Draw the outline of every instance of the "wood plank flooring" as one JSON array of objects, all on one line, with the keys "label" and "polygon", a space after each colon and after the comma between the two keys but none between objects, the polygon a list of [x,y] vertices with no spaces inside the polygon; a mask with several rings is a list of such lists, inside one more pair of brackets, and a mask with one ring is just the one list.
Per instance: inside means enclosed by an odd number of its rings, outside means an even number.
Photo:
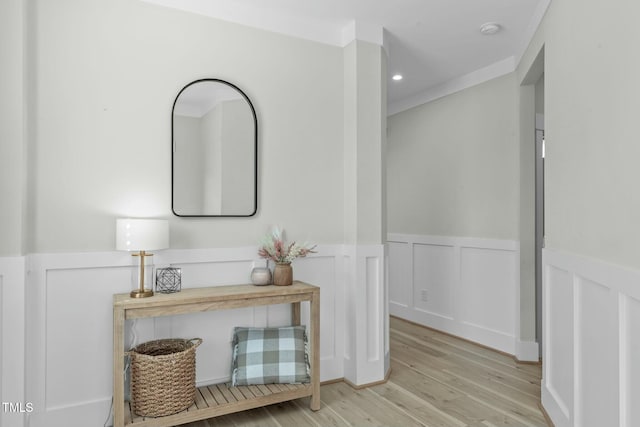
[{"label": "wood plank flooring", "polygon": [[439,332],[412,324],[396,318],[390,320],[391,376],[386,383],[359,390],[341,382],[321,386],[321,409],[316,412],[309,410],[307,398],[188,424],[188,427],[267,427],[388,426],[409,427],[418,426],[447,427],[548,426],[539,408],[541,369],[539,365],[517,363],[512,357]]}]

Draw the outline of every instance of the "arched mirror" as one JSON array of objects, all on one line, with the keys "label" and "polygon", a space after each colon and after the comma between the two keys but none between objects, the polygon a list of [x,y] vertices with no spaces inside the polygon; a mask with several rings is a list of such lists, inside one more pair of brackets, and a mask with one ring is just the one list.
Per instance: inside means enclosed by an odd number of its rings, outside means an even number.
[{"label": "arched mirror", "polygon": [[226,81],[215,79],[201,79],[188,84],[177,94],[172,111],[172,209],[175,215],[187,217],[214,216],[253,216],[257,210],[257,121],[254,108],[248,97],[236,86]]}]

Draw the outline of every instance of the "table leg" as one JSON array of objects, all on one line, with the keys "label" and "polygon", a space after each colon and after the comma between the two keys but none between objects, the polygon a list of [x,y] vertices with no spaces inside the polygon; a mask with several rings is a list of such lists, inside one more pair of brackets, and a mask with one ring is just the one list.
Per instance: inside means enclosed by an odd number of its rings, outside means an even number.
[{"label": "table leg", "polygon": [[124,337],[124,310],[120,307],[114,307],[113,312],[113,402],[113,427],[124,427]]},{"label": "table leg", "polygon": [[311,375],[312,393],[310,405],[310,408],[315,411],[320,410],[320,323],[320,290],[318,289],[313,292],[313,297],[310,303],[310,326],[311,352],[310,356],[311,362]]},{"label": "table leg", "polygon": [[299,302],[295,302],[291,304],[292,314],[292,325],[295,326],[299,326],[301,323],[301,303]]}]

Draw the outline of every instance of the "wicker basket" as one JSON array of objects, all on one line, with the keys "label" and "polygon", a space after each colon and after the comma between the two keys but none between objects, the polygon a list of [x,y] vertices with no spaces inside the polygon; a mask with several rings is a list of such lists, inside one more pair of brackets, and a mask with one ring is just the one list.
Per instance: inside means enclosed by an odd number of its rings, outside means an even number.
[{"label": "wicker basket", "polygon": [[133,412],[142,416],[156,417],[174,414],[188,408],[193,404],[195,395],[195,350],[202,342],[201,338],[187,339],[166,339],[150,341],[139,345],[127,353],[130,357],[131,375],[131,396]]}]

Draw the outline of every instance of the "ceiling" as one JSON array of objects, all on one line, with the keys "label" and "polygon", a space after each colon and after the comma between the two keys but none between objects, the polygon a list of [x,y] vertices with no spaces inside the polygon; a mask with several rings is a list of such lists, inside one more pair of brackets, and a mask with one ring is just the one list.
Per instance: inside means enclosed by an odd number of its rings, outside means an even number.
[{"label": "ceiling", "polygon": [[[330,44],[343,46],[352,40],[345,37],[346,29],[355,24],[357,28],[384,29],[385,46],[388,54],[388,105],[390,114],[431,100],[471,85],[513,71],[542,18],[551,0],[143,0],[151,3],[192,12],[271,31]],[[480,31],[481,25],[490,22],[498,23],[502,29],[494,35],[483,35]],[[404,75],[401,81],[391,81],[392,75],[398,73]]]}]

